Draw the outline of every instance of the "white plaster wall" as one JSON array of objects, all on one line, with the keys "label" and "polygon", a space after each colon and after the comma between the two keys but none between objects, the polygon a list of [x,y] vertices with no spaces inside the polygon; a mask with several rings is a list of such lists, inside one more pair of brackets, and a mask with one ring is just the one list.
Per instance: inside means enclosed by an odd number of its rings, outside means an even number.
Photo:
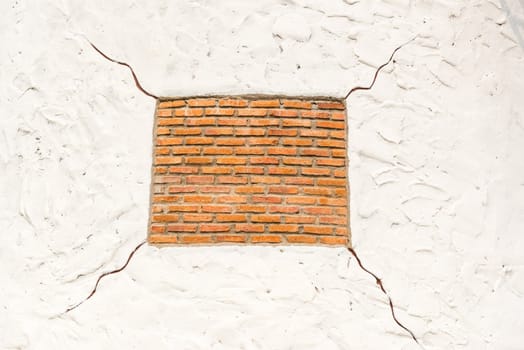
[{"label": "white plaster wall", "polygon": [[383,71],[372,91],[354,93],[349,99],[351,215],[354,246],[367,266],[381,276],[396,305],[398,318],[415,332],[426,349],[522,349],[524,325],[524,48],[520,46],[524,24],[522,2],[516,1],[301,0],[217,1],[153,1],[3,0],[0,9],[0,349],[418,349],[409,336],[393,322],[387,303],[370,276],[361,271],[346,250],[320,247],[270,247],[142,248],[124,272],[104,279],[93,298],[67,315],[54,317],[87,295],[100,273],[120,266],[146,234],[151,155],[151,134],[154,100],[138,92],[126,68],[107,62],[86,43],[86,36],[109,55],[132,64],[145,88],[161,96],[217,93],[343,94],[355,85],[368,85],[376,69],[398,45],[418,35],[417,39],[397,53],[396,62]]}]

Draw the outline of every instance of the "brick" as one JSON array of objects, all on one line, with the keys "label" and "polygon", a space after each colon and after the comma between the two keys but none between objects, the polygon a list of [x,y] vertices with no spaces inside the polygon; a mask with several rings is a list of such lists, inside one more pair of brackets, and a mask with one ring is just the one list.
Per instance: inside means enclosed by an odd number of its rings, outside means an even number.
[{"label": "brick", "polygon": [[229,136],[233,135],[233,128],[229,127],[210,127],[205,130],[205,135],[208,136]]},{"label": "brick", "polygon": [[214,143],[214,138],[208,137],[186,137],[185,140],[185,144],[188,145],[210,145]]},{"label": "brick", "polygon": [[251,242],[254,243],[280,243],[282,240],[281,236],[279,235],[263,234],[265,235],[255,235],[251,236]]},{"label": "brick", "polygon": [[235,148],[234,149],[234,153],[236,153],[238,155],[263,155],[265,152],[265,148],[261,147],[237,147]]},{"label": "brick", "polygon": [[217,197],[217,203],[246,203],[247,201],[247,196],[241,195],[225,195]]},{"label": "brick", "polygon": [[269,129],[268,132],[268,136],[296,136],[297,134],[297,130],[295,129]]},{"label": "brick", "polygon": [[237,186],[235,189],[235,193],[243,194],[247,194],[258,193],[256,194],[264,193],[265,189],[265,187],[263,186],[252,185],[248,185],[246,186]]},{"label": "brick", "polygon": [[288,108],[307,109],[311,109],[312,107],[312,103],[307,101],[295,100],[282,100],[283,107]]},{"label": "brick", "polygon": [[290,224],[271,224],[273,225],[269,225],[269,231],[273,233],[273,232],[286,233],[294,233],[298,232],[298,225]]},{"label": "brick", "polygon": [[202,212],[209,213],[231,213],[233,209],[233,207],[232,206],[224,205],[203,205],[202,208]]},{"label": "brick", "polygon": [[313,185],[314,183],[314,179],[310,178],[298,177],[287,177],[284,179],[284,183],[290,185]]},{"label": "brick", "polygon": [[312,165],[313,162],[312,159],[308,158],[298,157],[286,157],[284,158],[283,159],[283,164],[288,165]]},{"label": "brick", "polygon": [[346,225],[347,223],[347,218],[344,216],[323,216],[319,217],[319,224],[337,224]]},{"label": "brick", "polygon": [[333,112],[331,118],[333,120],[344,120],[346,119],[345,114],[344,112]]},{"label": "brick", "polygon": [[344,141],[330,140],[319,140],[318,139],[317,144],[319,147],[333,147],[344,148],[346,147],[346,143]]},{"label": "brick", "polygon": [[156,147],[155,150],[155,155],[168,155],[170,152],[170,148],[168,147]]},{"label": "brick", "polygon": [[303,118],[322,119],[329,119],[331,115],[330,114],[329,112],[319,111],[313,110],[311,111],[302,111],[301,113],[301,117]]},{"label": "brick", "polygon": [[331,174],[331,170],[327,168],[301,168],[301,174],[307,176],[328,176]]},{"label": "brick", "polygon": [[159,174],[163,174],[167,173],[167,167],[165,167],[155,166],[154,171],[154,173],[155,175]]},{"label": "brick", "polygon": [[152,217],[152,221],[155,222],[175,222],[179,220],[179,215],[177,214],[160,214],[158,215],[153,215]]},{"label": "brick", "polygon": [[187,118],[185,119],[187,127],[188,126],[214,126],[216,123],[216,119],[212,117],[206,117],[204,118]]},{"label": "brick", "polygon": [[245,212],[264,213],[266,210],[266,206],[262,205],[257,205],[247,204],[245,205],[240,205],[236,206],[236,211],[239,212]]},{"label": "brick", "polygon": [[181,177],[179,176],[155,176],[154,179],[154,183],[173,183],[173,184],[177,183],[181,183]]},{"label": "brick", "polygon": [[328,207],[307,207],[303,208],[304,213],[310,215],[329,215],[333,213],[333,209]]},{"label": "brick", "polygon": [[215,232],[229,232],[231,229],[231,225],[227,224],[212,224],[204,223],[200,225],[200,232],[204,233]]},{"label": "brick", "polygon": [[344,178],[346,177],[346,170],[344,169],[338,169],[336,170],[335,170],[333,174],[335,177],[339,177]]},{"label": "brick", "polygon": [[175,128],[174,131],[174,135],[184,135],[182,136],[191,135],[199,135],[202,133],[202,129],[198,127],[194,127],[196,128]]},{"label": "brick", "polygon": [[224,242],[233,243],[243,243],[247,241],[247,236],[243,234],[233,234],[225,235],[221,234],[216,236],[216,241],[226,243]]},{"label": "brick", "polygon": [[185,163],[188,164],[211,164],[212,162],[212,158],[210,157],[185,157]]},{"label": "brick", "polygon": [[296,117],[298,116],[298,112],[295,110],[275,109],[277,110],[270,110],[269,113],[270,116],[281,117]]},{"label": "brick", "polygon": [[249,121],[249,125],[253,127],[254,126],[278,126],[280,123],[281,122],[277,119],[269,119],[263,118],[265,119],[252,119]]},{"label": "brick", "polygon": [[333,158],[334,157],[343,157],[345,158],[347,156],[346,151],[347,150],[341,149],[335,149],[331,150]]},{"label": "brick", "polygon": [[207,195],[185,195],[184,198],[184,202],[187,203],[209,203],[213,202],[213,196]]},{"label": "brick", "polygon": [[199,235],[193,234],[195,235],[182,235],[180,239],[182,243],[191,244],[201,244],[212,243],[212,236],[208,235]]},{"label": "brick", "polygon": [[172,116],[173,110],[169,109],[161,109],[157,111],[156,115],[159,117],[168,117]]},{"label": "brick", "polygon": [[311,244],[316,242],[317,241],[317,237],[310,235],[287,235],[286,238],[289,243],[302,243]]},{"label": "brick", "polygon": [[345,105],[341,102],[335,101],[317,101],[316,103],[318,108],[321,109],[332,109],[343,110],[345,109]]},{"label": "brick", "polygon": [[157,135],[169,135],[170,133],[170,128],[162,127],[158,127],[157,130]]},{"label": "brick", "polygon": [[191,175],[186,177],[186,183],[189,184],[212,184],[214,181],[214,176],[208,175]]},{"label": "brick", "polygon": [[252,198],[253,203],[269,203],[278,204],[282,202],[282,198],[281,197],[273,196],[263,196],[253,195]]},{"label": "brick", "polygon": [[333,179],[326,178],[322,179],[318,179],[317,181],[317,185],[322,186],[344,186],[346,185],[346,181],[343,179]]},{"label": "brick", "polygon": [[270,186],[269,189],[269,193],[272,194],[297,194],[298,192],[298,187],[292,186]]},{"label": "brick", "polygon": [[333,237],[329,236],[331,237],[320,237],[320,243],[324,244],[335,245],[347,245],[348,239],[345,237]]},{"label": "brick", "polygon": [[229,108],[206,108],[205,111],[206,116],[230,116],[234,115],[234,111],[236,110]]},{"label": "brick", "polygon": [[153,203],[163,203],[176,202],[182,197],[180,196],[171,195],[167,196],[158,195],[154,195],[153,198]]},{"label": "brick", "polygon": [[285,216],[285,223],[288,224],[313,224],[317,221],[315,216],[306,216],[300,215],[302,216]]},{"label": "brick", "polygon": [[313,142],[311,139],[299,139],[287,138],[289,139],[284,139],[282,140],[282,144],[285,146],[312,146]]},{"label": "brick", "polygon": [[233,154],[233,152],[232,148],[228,147],[204,147],[203,150],[203,154],[206,155],[229,155]]},{"label": "brick", "polygon": [[282,123],[282,127],[309,127],[311,126],[311,122],[310,120],[298,119],[283,119]]},{"label": "brick", "polygon": [[336,215],[343,216],[347,216],[347,207],[335,207],[336,208],[333,208],[335,216]]},{"label": "brick", "polygon": [[250,138],[249,140],[249,144],[252,145],[277,145],[279,140],[276,138]]},{"label": "brick", "polygon": [[295,148],[285,147],[268,147],[267,151],[268,155],[296,155],[296,150]]},{"label": "brick", "polygon": [[191,99],[187,101],[188,106],[195,107],[206,107],[215,106],[217,101],[213,98],[199,98],[197,99]]},{"label": "brick", "polygon": [[199,188],[201,193],[229,193],[231,189],[230,186],[200,186]]},{"label": "brick", "polygon": [[256,214],[252,214],[251,217],[251,221],[254,222],[273,223],[278,223],[281,221],[281,217],[278,215],[272,215]]},{"label": "brick", "polygon": [[325,226],[315,226],[305,225],[303,228],[303,232],[306,233],[317,234],[328,235],[333,233],[333,227]]},{"label": "brick", "polygon": [[184,100],[172,100],[170,101],[163,101],[159,103],[157,108],[159,109],[168,108],[173,108],[185,106],[185,104],[186,104]]},{"label": "brick", "polygon": [[199,117],[203,115],[203,109],[201,108],[186,108],[184,109],[178,109],[174,111],[174,116],[179,117]]},{"label": "brick", "polygon": [[345,129],[345,125],[347,125],[343,122],[331,121],[320,120],[316,122],[316,127],[319,128],[339,129]]},{"label": "brick", "polygon": [[266,116],[267,114],[267,110],[265,109],[257,109],[247,108],[245,109],[239,109],[238,112],[238,116],[248,116],[259,117]]},{"label": "brick", "polygon": [[170,157],[159,156],[155,157],[155,164],[158,165],[164,165],[179,164],[182,162],[182,158],[180,157]]},{"label": "brick", "polygon": [[336,228],[335,229],[335,234],[338,235],[342,235],[346,236],[348,235],[348,231],[346,227],[338,227]]},{"label": "brick", "polygon": [[251,157],[250,159],[249,157],[250,163],[251,164],[255,165],[258,164],[279,164],[279,159],[275,157]]},{"label": "brick", "polygon": [[344,198],[330,198],[320,197],[318,203],[319,201],[319,205],[334,206],[346,206],[347,204],[347,200]]},{"label": "brick", "polygon": [[246,220],[247,219],[245,214],[217,214],[216,216],[216,220],[219,222],[245,222]]},{"label": "brick", "polygon": [[267,209],[269,209],[269,213],[285,213],[289,214],[298,213],[300,209],[298,206],[291,206],[287,205],[285,206],[271,206]]},{"label": "brick", "polygon": [[264,136],[265,134],[265,129],[259,128],[236,128],[235,133],[235,135],[240,136]]},{"label": "brick", "polygon": [[169,126],[184,125],[184,118],[162,118],[157,121],[159,126]]},{"label": "brick", "polygon": [[184,222],[211,222],[213,219],[213,215],[211,214],[200,214],[192,213],[190,214],[183,214],[183,218]]},{"label": "brick", "polygon": [[322,187],[304,187],[303,189],[303,193],[307,195],[322,195],[326,196],[331,194],[332,193],[331,189]]},{"label": "brick", "polygon": [[151,225],[150,232],[153,233],[164,233],[165,231],[165,226],[163,225]]},{"label": "brick", "polygon": [[219,146],[243,146],[245,143],[245,139],[241,138],[220,138],[216,139],[216,145]]},{"label": "brick", "polygon": [[246,107],[248,106],[248,102],[246,100],[240,99],[220,99],[219,102],[219,106],[222,107]]},{"label": "brick", "polygon": [[170,232],[196,232],[198,226],[195,224],[168,224],[167,229]]},{"label": "brick", "polygon": [[319,166],[329,166],[340,167],[345,165],[345,159],[317,159],[316,161],[316,165]]},{"label": "brick", "polygon": [[198,191],[196,186],[189,186],[185,185],[183,186],[171,186],[169,187],[168,192],[173,193],[189,193]]},{"label": "brick", "polygon": [[268,169],[268,174],[273,175],[295,175],[297,174],[297,170],[296,168],[288,167],[271,167],[269,168]]},{"label": "brick", "polygon": [[200,206],[198,205],[172,205],[168,206],[168,211],[173,212],[195,212],[199,210]]},{"label": "brick", "polygon": [[201,150],[201,147],[195,146],[189,146],[187,147],[174,147],[171,151],[175,154],[199,154]]},{"label": "brick", "polygon": [[287,197],[286,200],[286,204],[295,204],[308,205],[312,205],[316,203],[317,199],[316,197],[302,196],[293,196],[291,197]]},{"label": "brick", "polygon": [[217,121],[217,125],[222,126],[247,126],[248,121],[247,119],[239,118],[218,118]]},{"label": "brick", "polygon": [[241,176],[218,176],[218,183],[225,184],[247,184],[248,180],[247,177]]},{"label": "brick", "polygon": [[261,233],[265,231],[265,228],[263,224],[236,224],[235,227],[235,231],[238,232],[246,232]]},{"label": "brick", "polygon": [[218,164],[233,165],[246,164],[247,160],[246,158],[242,157],[217,157],[216,159],[216,163]]},{"label": "brick", "polygon": [[327,138],[329,134],[327,130],[318,130],[306,129],[302,129],[304,130],[300,130],[300,136],[303,137],[308,137],[323,138]]},{"label": "brick", "polygon": [[[312,156],[329,157],[330,155],[330,150],[328,149],[307,148],[306,148],[301,150],[301,155],[304,156]],[[321,141],[323,140],[319,140],[317,141]]]},{"label": "brick", "polygon": [[345,139],[346,135],[345,131],[335,130],[330,132],[330,137],[332,138]]},{"label": "brick", "polygon": [[182,145],[183,140],[182,138],[174,137],[158,137],[157,140],[156,144],[159,146]]},{"label": "brick", "polygon": [[277,177],[271,176],[262,176],[252,175],[251,178],[251,182],[254,183],[276,184],[277,184],[281,183],[281,179]]},{"label": "brick", "polygon": [[178,237],[175,235],[157,234],[153,234],[155,235],[151,235],[148,239],[149,244],[174,244],[178,243]]},{"label": "brick", "polygon": [[233,170],[229,167],[203,167],[201,168],[202,174],[230,174],[232,171]]},{"label": "brick", "polygon": [[270,100],[255,100],[250,102],[250,107],[261,107],[265,108],[280,107],[280,101],[277,99],[272,99]]},{"label": "brick", "polygon": [[239,166],[238,166],[235,166],[234,168],[235,174],[264,174],[264,168],[262,167]]},{"label": "brick", "polygon": [[151,212],[154,213],[159,213],[163,212],[163,206],[157,205],[152,205]]}]

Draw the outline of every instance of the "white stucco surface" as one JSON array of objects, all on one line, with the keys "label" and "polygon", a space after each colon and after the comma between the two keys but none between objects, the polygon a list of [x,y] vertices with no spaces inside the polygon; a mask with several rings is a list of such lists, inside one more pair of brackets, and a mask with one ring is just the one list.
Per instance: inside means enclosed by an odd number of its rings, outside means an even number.
[{"label": "white stucco surface", "polygon": [[425,349],[523,349],[524,320],[524,58],[524,9],[520,1],[410,1],[406,0],[284,1],[122,1],[41,1],[7,0],[0,2],[0,270],[0,349],[419,349],[412,339],[392,321],[386,298],[344,249],[316,247],[238,247],[142,248],[123,273],[103,279],[95,296],[70,314],[54,317],[88,295],[99,274],[122,265],[130,251],[146,236],[151,156],[151,133],[155,101],[139,92],[127,70],[102,58],[85,42],[87,37],[110,56],[132,64],[145,89],[162,96],[216,93],[275,93],[343,96],[352,86],[369,84],[377,66],[386,60],[396,46],[416,36],[383,72],[372,91],[359,91],[349,97],[351,215],[353,243],[367,267],[381,276],[396,306],[398,318],[418,336]]}]

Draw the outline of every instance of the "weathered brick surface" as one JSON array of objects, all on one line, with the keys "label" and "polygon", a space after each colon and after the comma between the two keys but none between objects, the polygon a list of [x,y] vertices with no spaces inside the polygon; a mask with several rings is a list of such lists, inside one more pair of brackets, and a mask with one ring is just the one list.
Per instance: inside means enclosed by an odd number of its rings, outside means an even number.
[{"label": "weathered brick surface", "polygon": [[349,241],[346,118],[344,102],[339,100],[268,97],[230,97],[229,96],[165,100],[158,103],[155,121],[150,223],[148,240],[152,244],[308,244],[346,245]]}]

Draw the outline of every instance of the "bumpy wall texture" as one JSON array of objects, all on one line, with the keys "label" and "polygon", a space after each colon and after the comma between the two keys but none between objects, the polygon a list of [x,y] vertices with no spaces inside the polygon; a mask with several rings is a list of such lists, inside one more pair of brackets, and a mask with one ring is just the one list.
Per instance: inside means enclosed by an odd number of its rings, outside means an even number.
[{"label": "bumpy wall texture", "polygon": [[156,110],[154,159],[152,179],[150,229],[149,242],[154,244],[271,243],[345,245],[348,241],[348,190],[345,103],[339,100],[287,98],[252,96],[238,97],[222,97],[190,98],[160,101]]}]

